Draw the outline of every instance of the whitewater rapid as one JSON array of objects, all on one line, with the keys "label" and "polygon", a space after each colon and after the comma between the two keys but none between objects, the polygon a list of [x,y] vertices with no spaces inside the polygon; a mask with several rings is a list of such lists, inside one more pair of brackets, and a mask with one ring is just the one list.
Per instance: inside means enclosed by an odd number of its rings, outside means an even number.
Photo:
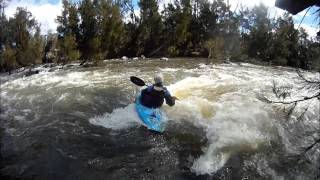
[{"label": "whitewater rapid", "polygon": [[[289,152],[292,145],[283,134],[282,122],[287,120],[284,114],[276,110],[282,106],[267,104],[259,100],[257,96],[263,94],[271,99],[275,97],[272,93],[272,83],[275,81],[281,84],[285,84],[293,88],[299,84],[296,73],[293,69],[279,68],[269,68],[244,63],[240,65],[233,64],[229,65],[225,64],[221,65],[210,65],[200,64],[196,70],[167,68],[159,70],[165,77],[174,82],[168,85],[169,91],[179,99],[174,107],[164,105],[163,109],[167,114],[170,121],[183,125],[183,121],[188,121],[201,128],[206,132],[206,137],[208,140],[208,145],[203,148],[203,154],[193,162],[191,169],[195,174],[211,174],[223,167],[230,157],[236,153],[259,152],[259,149],[269,145],[272,141],[276,141],[280,138],[286,146]],[[124,108],[116,109],[111,113],[90,119],[91,123],[116,130],[136,126],[140,126],[141,122],[134,110],[134,104],[131,104]],[[311,104],[308,113],[304,115],[307,119],[311,119],[312,126],[319,127],[319,101],[315,100],[305,102]],[[179,77],[182,79],[177,80],[173,80],[176,73],[196,73],[196,76]],[[290,118],[296,118],[302,110],[304,105],[300,105],[303,107],[297,107],[296,114]],[[318,74],[309,73],[310,77],[317,78]],[[152,75],[147,78],[152,80]],[[276,174],[271,176],[276,179]]]},{"label": "whitewater rapid", "polygon": [[[44,68],[40,68],[40,73],[32,76],[13,79],[2,77],[1,92],[1,118],[5,132],[13,136],[23,135],[22,129],[31,124],[33,128],[42,128],[55,124],[60,124],[59,120],[71,116],[81,119],[93,126],[101,127],[112,132],[130,131],[144,126],[135,111],[133,102],[136,95],[141,89],[130,82],[129,77],[133,75],[140,77],[150,83],[154,74],[163,73],[165,83],[171,94],[180,98],[172,108],[166,105],[161,108],[167,115],[169,128],[178,126],[175,132],[185,132],[184,127],[186,123],[202,130],[207,141],[201,148],[201,155],[197,157],[190,157],[191,165],[188,170],[197,175],[212,175],[228,164],[228,161],[234,157],[242,155],[246,158],[240,168],[244,170],[252,168],[252,163],[261,176],[274,179],[286,179],[285,173],[280,173],[272,167],[275,160],[270,160],[269,150],[273,153],[272,158],[282,153],[286,156],[299,153],[303,142],[291,138],[289,126],[297,123],[298,119],[307,104],[310,108],[304,115],[304,131],[312,130],[319,131],[319,100],[315,99],[299,104],[288,121],[282,105],[271,104],[261,101],[257,97],[262,95],[277,100],[272,91],[273,83],[289,86],[294,89],[299,89],[301,81],[294,69],[279,67],[266,67],[243,63],[235,63],[216,65],[188,62],[182,65],[163,65],[146,67],[141,64],[138,68],[130,62],[125,62],[127,69],[121,68],[122,64],[112,64],[105,67],[87,70],[74,68],[58,70],[51,72]],[[79,122],[73,121],[65,124],[78,134],[87,132],[86,128],[80,128]],[[319,150],[313,150],[317,152],[306,158],[314,159],[312,168],[319,166],[316,162],[320,155]],[[311,72],[304,72],[309,77],[319,80],[319,73]],[[293,93],[290,99],[298,98],[304,95]],[[294,133],[298,136],[299,129],[293,129]],[[282,148],[273,149],[275,143]],[[307,171],[301,172],[301,176],[307,175]],[[167,146],[161,148],[169,151]],[[44,124],[38,123],[42,121],[49,123]],[[12,125],[17,123],[22,125]]]}]

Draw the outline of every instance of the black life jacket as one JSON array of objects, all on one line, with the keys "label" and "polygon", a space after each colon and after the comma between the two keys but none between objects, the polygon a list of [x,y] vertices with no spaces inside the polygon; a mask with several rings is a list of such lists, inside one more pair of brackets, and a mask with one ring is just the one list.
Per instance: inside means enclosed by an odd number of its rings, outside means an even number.
[{"label": "black life jacket", "polygon": [[159,91],[154,89],[154,87],[153,86],[149,86],[149,87],[143,90],[142,89],[141,96],[141,104],[147,107],[152,108],[158,108],[162,106],[164,102],[165,94],[164,90]]}]

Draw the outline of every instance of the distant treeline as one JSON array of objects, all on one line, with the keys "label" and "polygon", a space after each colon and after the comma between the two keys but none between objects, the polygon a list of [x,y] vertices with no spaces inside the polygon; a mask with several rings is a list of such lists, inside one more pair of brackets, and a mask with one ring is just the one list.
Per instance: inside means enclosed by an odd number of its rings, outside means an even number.
[{"label": "distant treeline", "polygon": [[56,33],[49,33],[45,36],[40,34],[40,28],[39,24],[28,10],[18,7],[13,18],[7,18],[4,12],[5,0],[0,0],[0,71],[9,71],[16,68],[33,64],[54,62],[64,64],[73,60],[90,61],[97,61],[102,59],[117,58],[124,56],[134,57],[143,55],[147,57],[157,57],[161,56],[176,57],[183,57],[187,56],[208,57],[213,61],[219,61],[229,59],[233,61],[246,61],[251,59],[268,64],[298,67],[308,69],[320,67],[320,36],[310,39],[304,29],[295,29],[292,17],[288,14],[278,17],[270,18],[268,8],[262,4],[250,9],[239,5],[233,12],[229,5],[222,0],[211,1],[207,0],[173,0],[159,9],[159,0],[138,0],[139,14],[136,10],[133,0],[83,0],[78,2],[63,0],[63,9],[61,15],[56,18],[58,25]]}]

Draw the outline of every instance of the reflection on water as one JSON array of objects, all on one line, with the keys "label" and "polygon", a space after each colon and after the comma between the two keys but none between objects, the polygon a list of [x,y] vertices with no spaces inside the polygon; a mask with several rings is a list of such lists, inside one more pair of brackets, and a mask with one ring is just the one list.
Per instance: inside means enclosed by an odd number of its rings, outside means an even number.
[{"label": "reflection on water", "polygon": [[[158,60],[138,61],[106,61],[104,66],[91,68],[80,68],[72,65],[68,68],[52,70],[39,67],[40,73],[29,77],[19,77],[19,75],[1,77],[1,129],[3,127],[1,153],[2,157],[1,174],[16,178],[47,179],[191,179],[310,179],[316,178],[319,165],[319,151],[304,157],[298,157],[301,148],[306,146],[306,141],[312,142],[312,138],[301,142],[301,134],[315,130],[319,125],[319,101],[308,101],[312,106],[306,115],[307,121],[297,129],[295,124],[288,125],[284,117],[285,113],[275,106],[259,101],[255,96],[262,93],[271,97],[272,80],[297,87],[297,75],[290,69],[255,66],[250,64],[236,64],[204,65],[201,59],[190,60],[176,59],[164,63]],[[139,89],[128,80],[130,76],[138,76],[151,84],[153,75],[160,72],[164,75],[165,83],[172,94],[179,98],[174,107],[162,106],[169,119],[166,131],[162,134],[151,132],[144,127],[134,110],[133,100]],[[310,73],[308,75],[316,77],[320,74]]]}]

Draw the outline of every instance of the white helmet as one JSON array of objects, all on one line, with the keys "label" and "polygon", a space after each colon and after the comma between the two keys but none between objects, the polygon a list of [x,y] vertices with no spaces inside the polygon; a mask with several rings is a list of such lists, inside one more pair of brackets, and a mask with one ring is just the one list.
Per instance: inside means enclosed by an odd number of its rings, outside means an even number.
[{"label": "white helmet", "polygon": [[157,74],[154,76],[154,80],[155,84],[161,84],[161,86],[163,82],[163,78],[162,74]]}]

